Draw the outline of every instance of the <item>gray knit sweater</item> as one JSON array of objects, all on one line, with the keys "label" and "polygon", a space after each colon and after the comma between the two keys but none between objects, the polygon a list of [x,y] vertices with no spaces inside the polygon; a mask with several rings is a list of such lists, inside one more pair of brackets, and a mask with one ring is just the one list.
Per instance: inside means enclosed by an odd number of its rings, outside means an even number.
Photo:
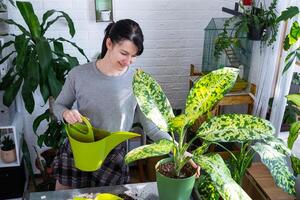
[{"label": "gray knit sweater", "polygon": [[74,68],[70,71],[60,94],[53,105],[54,113],[59,120],[62,120],[62,113],[67,109],[71,109],[75,101],[76,101],[77,108],[81,114],[89,118],[93,126],[99,128],[112,132],[119,131],[128,131],[131,129],[135,115],[143,127],[147,135],[154,141],[164,138],[171,139],[170,135],[161,131],[149,120],[145,117],[138,107],[137,102],[133,94],[132,85],[134,70],[130,68],[123,74],[119,76],[108,76],[102,73],[96,68],[96,62],[91,62]]}]

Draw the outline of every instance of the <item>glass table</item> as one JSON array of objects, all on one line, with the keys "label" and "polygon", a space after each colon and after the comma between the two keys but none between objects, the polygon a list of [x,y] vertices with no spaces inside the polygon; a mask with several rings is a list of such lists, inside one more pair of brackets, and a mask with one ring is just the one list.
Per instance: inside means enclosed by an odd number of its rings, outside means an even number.
[{"label": "glass table", "polygon": [[125,194],[131,197],[136,200],[158,200],[158,194],[157,189],[156,182],[148,182],[146,183],[129,184],[113,186],[97,187],[90,188],[74,189],[55,191],[36,192],[30,193],[30,200],[72,200],[74,197],[79,196],[83,197],[84,194],[84,196],[88,195],[94,197],[96,194],[101,193],[124,194]]}]

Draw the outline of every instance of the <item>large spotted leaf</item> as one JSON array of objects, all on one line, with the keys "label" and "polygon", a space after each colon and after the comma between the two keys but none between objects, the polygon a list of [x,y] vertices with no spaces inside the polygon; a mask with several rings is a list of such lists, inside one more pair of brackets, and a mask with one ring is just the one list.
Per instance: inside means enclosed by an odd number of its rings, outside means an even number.
[{"label": "large spotted leaf", "polygon": [[224,95],[234,84],[236,80],[238,73],[238,69],[234,68],[228,68],[226,67],[221,69],[213,71],[206,75],[200,78],[194,85],[189,94],[187,98],[185,112],[191,125],[198,117],[207,112],[211,110],[216,103],[222,99]]},{"label": "large spotted leaf", "polygon": [[179,115],[171,119],[170,118],[169,125],[169,129],[171,132],[175,132],[179,134],[183,134],[184,133],[184,129],[187,124],[188,124],[188,120],[184,114],[180,114],[182,115]]},{"label": "large spotted leaf", "polygon": [[213,182],[219,193],[222,197],[225,200],[246,200],[251,199],[247,194],[231,177],[230,171],[229,170],[223,160],[219,154],[215,154],[213,155],[197,156],[193,157],[193,159],[196,163],[210,175]]},{"label": "large spotted leaf", "polygon": [[150,157],[165,155],[169,153],[170,153],[174,146],[172,141],[166,139],[162,139],[152,144],[146,145],[141,146],[132,150],[126,154],[125,159],[125,163],[128,164],[134,161]]},{"label": "large spotted leaf", "polygon": [[242,114],[225,114],[227,115],[222,115],[211,118],[210,120],[202,124],[200,128],[197,131],[197,136],[203,139],[208,141],[229,142],[243,142],[253,140],[259,140],[264,138],[271,137],[275,131],[274,127],[272,125],[269,121],[250,115]]},{"label": "large spotted leaf", "polygon": [[251,147],[260,155],[262,161],[267,167],[275,180],[276,185],[281,188],[288,193],[292,195],[295,195],[295,178],[291,172],[289,170],[286,160],[285,161],[286,156],[283,154],[274,149],[270,146],[265,144],[260,143],[257,143]]},{"label": "large spotted leaf", "polygon": [[287,156],[291,156],[292,152],[291,151],[287,146],[283,140],[273,135],[273,136],[263,139],[264,143],[265,143],[269,145],[273,148],[275,149],[279,152]]},{"label": "large spotted leaf", "polygon": [[163,131],[168,132],[168,125],[169,119],[174,117],[173,111],[171,106],[166,96],[158,83],[148,74],[140,70],[137,70],[134,76],[133,83],[133,91],[141,110],[145,115],[149,119],[153,121],[157,126],[159,128]]}]

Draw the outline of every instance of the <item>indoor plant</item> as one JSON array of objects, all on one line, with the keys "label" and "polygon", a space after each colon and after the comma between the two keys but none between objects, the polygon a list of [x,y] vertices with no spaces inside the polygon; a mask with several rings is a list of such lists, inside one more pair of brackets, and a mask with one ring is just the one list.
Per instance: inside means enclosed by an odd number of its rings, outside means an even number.
[{"label": "indoor plant", "polygon": [[[266,43],[270,45],[275,41],[278,29],[278,24],[276,21],[276,10],[277,0],[273,0],[268,8],[259,0],[252,3],[252,9],[244,9],[243,5],[241,5],[243,12],[226,20],[223,27],[223,31],[217,36],[215,43],[215,47],[214,56],[218,59],[223,50],[233,45],[236,47],[241,47],[241,38],[247,37],[251,40],[259,40]],[[231,25],[234,28],[230,31],[229,29]]]},{"label": "indoor plant", "polygon": [[63,43],[68,43],[74,47],[88,60],[82,49],[78,47],[75,43],[61,37],[57,38],[47,38],[45,35],[48,29],[58,20],[65,19],[67,23],[70,35],[73,37],[75,33],[74,24],[69,15],[62,11],[50,10],[44,13],[41,24],[36,15],[30,2],[16,1],[17,8],[20,12],[21,16],[28,28],[21,25],[10,19],[0,19],[4,23],[14,26],[20,31],[20,34],[6,34],[11,40],[7,41],[4,45],[0,47],[0,53],[10,47],[14,47],[9,53],[0,60],[0,64],[11,58],[10,60],[11,67],[0,82],[0,90],[4,90],[3,102],[7,107],[12,103],[19,91],[25,104],[26,110],[31,114],[35,108],[34,93],[38,88],[45,103],[49,100],[49,108],[44,113],[37,117],[33,124],[33,129],[35,133],[41,122],[47,119],[48,125],[47,130],[42,134],[38,134],[38,142],[39,146],[45,145],[54,148],[58,148],[64,140],[65,136],[62,131],[62,125],[57,122],[52,112],[52,101],[57,97],[60,92],[65,79],[66,74],[75,66],[79,64],[77,58],[70,55],[64,51]]},{"label": "indoor plant", "polygon": [[12,138],[8,135],[7,135],[5,136],[4,136],[1,142],[1,160],[6,163],[14,162],[16,159],[16,153],[15,144]]},{"label": "indoor plant", "polygon": [[[173,176],[178,178],[183,175],[182,170],[191,157],[184,155],[188,148],[193,142],[185,143],[186,129],[200,116],[210,111],[217,102],[223,97],[224,93],[230,89],[234,83],[238,73],[238,69],[228,68],[222,68],[204,76],[195,84],[188,97],[184,114],[174,117],[173,112],[168,100],[159,85],[149,75],[142,71],[137,71],[134,77],[133,86],[134,93],[137,98],[138,103],[145,116],[150,119],[163,131],[171,133],[173,141],[164,139],[149,145],[139,147],[129,152],[125,158],[125,162],[129,163],[136,160],[150,157],[164,155],[173,152],[171,160],[174,164],[174,172]],[[210,143],[206,143],[193,152],[193,160],[197,163],[206,171],[215,171],[211,173],[215,181],[219,182],[218,185],[223,197],[235,195],[237,194],[242,197],[247,197],[247,195],[232,179],[225,164],[219,155],[209,155],[203,156],[202,154],[208,147]],[[173,188],[171,192],[164,189],[160,189],[161,183],[159,179],[165,178],[157,171],[158,188],[161,199],[188,199],[191,191],[181,191]],[[193,184],[194,177],[182,177],[182,180],[191,179]],[[193,185],[188,186],[184,186],[184,190],[192,189]],[[179,138],[178,145],[175,140],[175,133]],[[225,187],[228,183],[232,185],[232,188]],[[175,196],[170,196],[166,197],[164,192]],[[219,170],[215,170],[214,166],[218,166]],[[218,181],[225,178],[226,182]],[[184,193],[187,194],[184,196],[178,196]],[[172,183],[177,179],[171,179]],[[181,183],[175,183],[175,185],[181,185]],[[169,160],[164,160],[164,162]]]},{"label": "indoor plant", "polygon": [[[171,133],[173,141],[165,140],[161,140],[156,143],[139,147],[129,152],[125,158],[125,162],[129,163],[135,160],[155,156],[168,154],[170,152],[174,153],[171,160],[174,164],[175,176],[180,176],[181,170],[186,163],[191,158],[203,169],[210,175],[213,185],[224,200],[236,197],[243,199],[250,199],[236,182],[231,178],[231,174],[221,157],[217,154],[205,154],[208,148],[212,144],[219,144],[219,142],[229,142],[246,141],[257,142],[253,145],[253,149],[261,155],[263,161],[271,171],[272,174],[275,178],[276,183],[286,191],[293,194],[294,190],[295,179],[291,173],[287,170],[287,167],[283,160],[284,155],[278,152],[280,150],[286,150],[284,144],[273,136],[274,132],[273,126],[266,120],[249,115],[234,114],[230,115],[222,115],[212,118],[200,126],[195,137],[187,143],[185,142],[185,131],[199,116],[211,110],[216,103],[222,98],[224,94],[234,83],[239,70],[232,68],[225,68],[211,72],[199,79],[190,92],[187,98],[186,108],[184,114],[174,117],[171,107],[165,95],[157,83],[147,74],[141,71],[136,72],[133,83],[134,92],[140,107],[145,116],[150,119],[162,130]],[[192,152],[192,156],[183,156],[189,147],[197,138],[203,139],[203,144]],[[242,166],[248,166],[249,160],[244,159],[240,159],[239,162],[245,162]],[[172,191],[165,191],[170,194],[177,194],[182,192],[176,193],[174,187]],[[244,155],[248,149],[245,144],[242,148]],[[178,145],[175,141],[175,133],[178,137]],[[275,157],[268,157],[270,151]],[[172,199],[181,198],[175,196],[167,199]],[[159,191],[161,186],[157,178]],[[161,177],[160,171],[156,174]],[[278,172],[284,172],[282,175]],[[262,140],[262,142],[256,141],[257,140]],[[162,199],[167,197],[163,196]]]}]

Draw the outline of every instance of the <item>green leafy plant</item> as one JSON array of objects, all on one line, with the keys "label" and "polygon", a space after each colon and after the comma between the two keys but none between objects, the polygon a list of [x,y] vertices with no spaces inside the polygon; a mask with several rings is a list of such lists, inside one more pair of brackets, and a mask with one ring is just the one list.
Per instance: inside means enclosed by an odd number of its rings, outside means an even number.
[{"label": "green leafy plant", "polygon": [[7,135],[3,137],[1,144],[2,144],[1,149],[1,150],[5,151],[9,151],[14,149],[15,147],[15,145],[14,140],[9,136]]},{"label": "green leafy plant", "polygon": [[[162,131],[169,132],[172,137],[172,141],[164,139],[149,145],[139,147],[129,152],[125,158],[125,162],[129,163],[136,160],[154,156],[160,156],[172,152],[175,174],[179,176],[182,168],[188,161],[191,158],[211,177],[212,183],[223,199],[229,199],[237,195],[242,199],[249,199],[247,195],[234,180],[238,178],[239,173],[233,174],[233,180],[231,174],[225,163],[219,154],[206,153],[211,144],[221,145],[220,142],[240,142],[242,146],[240,155],[232,155],[235,159],[236,165],[241,166],[238,170],[248,167],[254,153],[253,151],[258,152],[261,157],[263,162],[270,170],[278,186],[282,188],[290,194],[294,194],[295,177],[289,172],[284,157],[290,153],[282,141],[278,139],[274,136],[274,127],[266,120],[249,115],[237,114],[230,114],[213,117],[201,125],[197,131],[195,137],[188,142],[185,142],[186,132],[187,128],[200,116],[210,111],[213,107],[233,85],[238,74],[238,70],[233,68],[223,68],[212,72],[200,78],[191,90],[187,98],[185,112],[178,116],[174,117],[169,101],[156,81],[152,79],[150,75],[138,70],[134,77],[133,84],[133,89],[139,105],[145,116],[153,121]],[[203,141],[202,145],[194,150],[191,157],[185,156],[185,153],[193,142],[199,138]],[[178,137],[178,144],[175,140],[175,133]]]},{"label": "green leafy plant", "polygon": [[74,47],[88,60],[82,49],[78,47],[75,43],[68,40],[62,37],[54,38],[48,38],[45,36],[50,27],[59,20],[65,19],[67,23],[70,35],[73,37],[75,34],[74,24],[69,15],[62,11],[49,10],[43,14],[41,23],[37,17],[30,2],[17,1],[16,4],[18,9],[27,28],[11,19],[0,19],[0,21],[15,27],[21,32],[16,35],[12,33],[6,34],[3,36],[10,36],[11,40],[3,44],[0,48],[0,54],[7,48],[12,47],[14,49],[0,60],[0,64],[4,63],[6,60],[10,59],[11,67],[0,82],[0,90],[4,90],[3,103],[7,106],[11,105],[17,94],[20,90],[27,112],[32,113],[35,107],[34,93],[38,88],[45,103],[49,100],[49,108],[44,113],[37,117],[33,124],[33,129],[35,133],[41,122],[47,119],[48,125],[47,130],[42,134],[38,134],[38,143],[41,147],[43,143],[49,146],[56,148],[60,145],[66,135],[62,133],[62,125],[58,124],[52,113],[52,105],[53,99],[57,97],[60,92],[65,79],[66,74],[75,66],[79,64],[77,58],[65,52],[62,44],[67,43]]},{"label": "green leafy plant", "polygon": [[[277,34],[278,30],[278,25],[277,21],[276,10],[277,0],[273,0],[268,8],[260,1],[255,2],[250,12],[245,10],[242,14],[232,17],[226,20],[223,27],[223,31],[220,33],[216,39],[215,44],[214,56],[218,59],[224,49],[228,48],[232,45],[235,47],[241,47],[241,38],[247,37],[254,40],[260,40],[268,45],[273,44],[276,39]],[[231,31],[229,30],[231,26],[233,27]],[[241,5],[241,6],[243,10],[243,6]]]},{"label": "green leafy plant", "polygon": [[[289,51],[292,48],[294,48],[287,56],[285,59],[285,66],[282,73],[285,73],[291,66],[297,57],[298,60],[300,60],[300,46],[295,46],[297,42],[300,38],[300,27],[298,21],[294,21],[290,29],[288,34],[286,35],[283,46],[285,51]],[[291,6],[286,9],[287,10],[282,11],[281,15],[276,20],[278,23],[282,21],[286,21],[296,19],[299,15],[299,8],[296,6]]]},{"label": "green leafy plant", "polygon": [[[287,139],[288,148],[292,150],[293,146],[299,135],[300,125],[300,121],[297,120],[296,122],[292,123],[290,128],[289,132],[288,141]],[[297,156],[291,154],[290,160],[291,158],[292,167],[296,176],[300,174],[300,159],[296,157]],[[299,110],[300,104],[300,94],[291,94],[286,96],[289,102],[292,102],[295,107]]]}]

